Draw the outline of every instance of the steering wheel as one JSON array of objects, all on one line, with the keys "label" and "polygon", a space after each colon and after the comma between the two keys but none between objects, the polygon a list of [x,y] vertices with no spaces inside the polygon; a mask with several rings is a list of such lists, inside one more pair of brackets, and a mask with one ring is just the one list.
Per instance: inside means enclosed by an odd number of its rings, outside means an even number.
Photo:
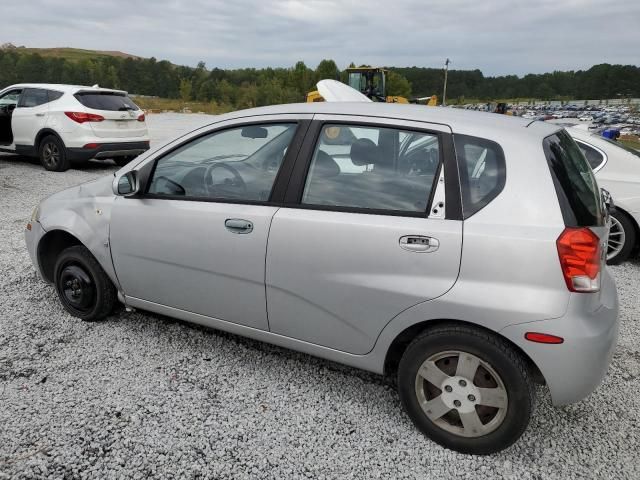
[{"label": "steering wheel", "polygon": [[[233,167],[224,163],[214,163],[208,167],[204,174],[204,182],[210,196],[215,197],[219,192],[217,191],[221,188],[230,187],[237,191],[234,193],[241,194],[246,193],[247,189],[246,184],[237,170]],[[234,179],[232,180],[226,180],[221,184],[214,184],[213,179],[213,171],[220,168],[227,170],[233,175]]]}]

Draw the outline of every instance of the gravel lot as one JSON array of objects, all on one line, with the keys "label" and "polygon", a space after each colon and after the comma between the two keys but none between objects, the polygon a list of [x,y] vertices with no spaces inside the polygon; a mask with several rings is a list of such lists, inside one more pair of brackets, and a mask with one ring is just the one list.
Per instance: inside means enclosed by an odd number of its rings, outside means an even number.
[{"label": "gravel lot", "polygon": [[[151,314],[118,312],[101,323],[83,323],[63,312],[53,289],[38,279],[24,247],[23,229],[35,204],[46,195],[114,171],[116,166],[97,162],[60,174],[46,172],[37,162],[5,155],[0,158],[0,423],[0,478],[279,478],[395,478],[506,478],[511,479],[640,478],[640,261],[613,268],[621,300],[621,334],[613,364],[603,384],[588,400],[564,408],[552,408],[546,390],[539,388],[539,401],[529,429],[517,444],[505,452],[489,457],[464,456],[441,448],[418,433],[403,412],[396,393],[377,376],[293,352]],[[201,116],[150,115],[154,142],[205,121]]]}]

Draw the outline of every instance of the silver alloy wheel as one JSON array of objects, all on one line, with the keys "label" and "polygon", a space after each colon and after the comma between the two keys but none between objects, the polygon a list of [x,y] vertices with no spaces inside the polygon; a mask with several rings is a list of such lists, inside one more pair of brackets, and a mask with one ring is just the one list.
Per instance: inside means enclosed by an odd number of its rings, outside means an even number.
[{"label": "silver alloy wheel", "polygon": [[480,437],[497,429],[505,419],[508,406],[508,394],[501,378],[490,365],[475,355],[460,351],[445,351],[433,355],[423,362],[417,373],[415,383],[415,392],[422,409],[428,418],[443,430],[462,437]]},{"label": "silver alloy wheel", "polygon": [[54,167],[58,165],[60,158],[60,152],[57,145],[52,142],[47,142],[43,148],[43,161],[46,165],[50,167]]},{"label": "silver alloy wheel", "polygon": [[620,221],[612,215],[610,217],[611,221],[610,232],[609,231],[608,241],[607,260],[610,260],[618,255],[623,250],[626,240],[626,236],[624,228]]}]

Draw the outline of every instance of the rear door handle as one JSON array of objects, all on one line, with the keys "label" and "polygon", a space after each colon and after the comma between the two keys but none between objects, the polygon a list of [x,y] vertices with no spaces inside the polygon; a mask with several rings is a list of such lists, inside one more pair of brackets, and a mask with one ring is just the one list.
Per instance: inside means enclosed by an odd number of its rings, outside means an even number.
[{"label": "rear door handle", "polygon": [[435,251],[439,248],[439,242],[436,238],[418,235],[408,235],[400,238],[399,243],[400,247],[408,251],[419,253],[427,253]]},{"label": "rear door handle", "polygon": [[243,219],[225,219],[225,226],[230,232],[238,234],[246,234],[251,233],[253,229],[253,225],[250,221]]},{"label": "rear door handle", "polygon": [[45,113],[36,113],[35,116],[40,117],[44,117],[45,115]]}]

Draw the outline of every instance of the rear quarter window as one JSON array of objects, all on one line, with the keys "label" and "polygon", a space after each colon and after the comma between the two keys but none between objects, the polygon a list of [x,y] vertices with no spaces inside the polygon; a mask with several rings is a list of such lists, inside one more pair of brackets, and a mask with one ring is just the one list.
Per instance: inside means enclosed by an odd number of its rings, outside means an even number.
[{"label": "rear quarter window", "polygon": [[578,146],[568,133],[563,130],[544,139],[543,146],[545,154],[552,176],[566,227],[574,227],[602,226],[605,222],[600,192],[594,175],[590,165]]},{"label": "rear quarter window", "polygon": [[504,187],[506,179],[506,170],[504,153],[500,145],[493,141],[477,137],[455,134],[454,139],[457,160],[462,194],[463,218],[468,218],[483,208],[499,195]]},{"label": "rear quarter window", "polygon": [[126,95],[118,92],[79,92],[73,96],[85,107],[97,110],[112,111],[117,111],[138,110],[138,106]]}]

